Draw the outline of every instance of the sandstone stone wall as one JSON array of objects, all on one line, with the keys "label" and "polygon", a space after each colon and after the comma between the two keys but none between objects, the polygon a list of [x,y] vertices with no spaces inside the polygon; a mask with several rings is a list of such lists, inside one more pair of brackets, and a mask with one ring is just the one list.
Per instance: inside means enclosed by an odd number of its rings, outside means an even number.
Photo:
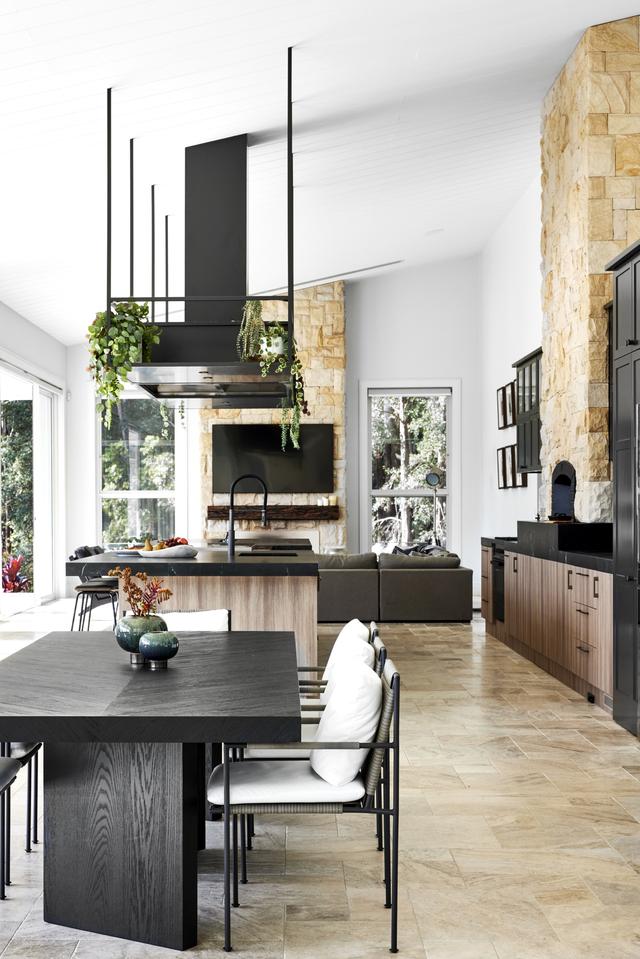
[{"label": "sandstone stone wall", "polygon": [[[305,535],[305,530],[314,529],[320,531],[320,549],[346,545],[345,489],[345,345],[344,283],[340,281],[295,291],[295,330],[299,353],[305,373],[306,393],[310,415],[302,418],[303,423],[334,423],[334,458],[335,492],[341,510],[338,522],[300,523],[273,523],[272,529],[284,529],[293,534]],[[214,423],[280,423],[280,410],[248,410],[201,410],[201,460],[203,524],[206,528],[206,508],[212,502],[218,504],[228,502],[228,497],[222,494],[212,495],[212,472],[216,464],[212,461],[211,428]],[[273,494],[273,500],[279,503],[315,504],[318,494]],[[262,312],[265,318],[286,321],[286,302],[266,301]],[[238,504],[255,502],[260,498],[254,495],[237,493]],[[226,522],[214,524],[215,535],[224,535]],[[242,521],[237,528],[250,529],[258,525]]]},{"label": "sandstone stone wall", "polygon": [[541,511],[545,516],[550,510],[550,478],[554,466],[561,458],[571,460],[577,471],[576,515],[585,522],[611,519],[611,481],[608,457],[607,319],[604,306],[612,295],[611,278],[603,271],[606,261],[640,237],[640,16],[625,19],[588,28],[546,97],[543,106],[541,154],[542,177],[543,356],[541,414],[543,425]]}]

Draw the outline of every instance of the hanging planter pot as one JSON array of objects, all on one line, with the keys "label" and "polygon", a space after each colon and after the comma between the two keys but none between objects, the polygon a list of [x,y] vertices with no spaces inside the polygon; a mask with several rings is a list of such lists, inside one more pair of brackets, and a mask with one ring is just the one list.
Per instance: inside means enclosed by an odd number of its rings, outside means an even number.
[{"label": "hanging planter pot", "polygon": [[269,357],[283,356],[286,351],[286,345],[284,335],[270,335],[268,334],[260,339],[260,352],[262,356],[271,356]]}]

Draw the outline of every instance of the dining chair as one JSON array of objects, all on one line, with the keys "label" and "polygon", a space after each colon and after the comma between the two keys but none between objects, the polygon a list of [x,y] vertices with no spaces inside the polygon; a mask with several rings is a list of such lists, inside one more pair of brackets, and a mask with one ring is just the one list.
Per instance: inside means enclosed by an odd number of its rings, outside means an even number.
[{"label": "dining chair", "polygon": [[[359,651],[358,640],[370,645],[378,634],[378,626],[373,621],[368,628],[360,620],[352,619],[340,630],[329,654],[326,665],[322,667],[317,665],[298,667],[298,673],[303,674],[299,678],[299,686],[302,693],[308,695],[321,692],[325,688],[332,671],[336,663],[347,650],[350,655],[359,655],[366,661],[367,657],[364,651]],[[321,675],[320,679],[315,679],[306,674]]]},{"label": "dining chair", "polygon": [[[321,755],[335,751],[359,751],[366,758],[359,772],[348,782],[331,783],[319,773],[317,757],[297,762],[252,760],[241,762],[232,761],[233,753],[249,744],[223,744],[223,763],[215,768],[209,780],[208,798],[213,807],[223,812],[224,830],[224,951],[231,951],[231,906],[238,906],[238,819],[249,814],[350,814],[381,815],[384,825],[384,865],[385,907],[391,909],[390,952],[398,952],[398,886],[400,677],[391,659],[387,659],[380,678],[382,699],[376,731],[372,739],[348,741],[315,739],[313,752]],[[382,803],[377,804],[382,765],[384,757],[391,774],[382,778]],[[287,744],[291,750],[301,749],[305,743]],[[327,712],[318,728],[322,732]],[[283,748],[282,744],[273,744],[273,748]]]},{"label": "dining chair", "polygon": [[4,900],[6,896],[6,865],[8,861],[6,820],[7,816],[6,800],[11,786],[20,770],[21,766],[17,760],[4,757],[0,759],[0,900]]},{"label": "dining chair", "polygon": [[[303,742],[311,741],[315,734],[315,729],[331,692],[332,679],[337,679],[343,670],[347,669],[354,652],[359,654],[359,644],[356,638],[355,643],[350,640],[333,660],[334,667],[318,692],[317,687],[311,687],[315,692],[317,698],[312,700],[304,699],[305,694],[310,695],[309,691],[301,688],[301,709],[306,718],[302,733]],[[373,621],[368,629],[368,647],[364,647],[368,654],[363,661],[371,664],[380,677],[387,657],[386,647],[380,638],[377,626]],[[310,749],[306,747],[295,752],[278,749],[250,749],[240,752],[237,758],[258,759],[309,759]],[[247,849],[252,850],[252,841],[256,834],[254,815],[249,815],[246,824],[241,819],[243,877],[241,882],[246,883],[246,859],[244,845],[245,840]],[[376,822],[376,836],[378,850],[383,851],[382,820],[378,815]],[[315,724],[311,717],[311,713],[315,714]],[[329,666],[328,662],[325,672]]]},{"label": "dining chair", "polygon": [[[32,844],[38,844],[38,794],[39,760],[38,755],[42,743],[14,742],[2,742],[0,746],[0,757],[17,762],[19,770],[27,766],[27,798],[25,840],[25,851],[29,854],[32,850]],[[3,871],[5,885],[11,885],[10,862],[11,830],[11,791],[8,787],[3,801],[5,814],[2,831],[4,840]]]}]

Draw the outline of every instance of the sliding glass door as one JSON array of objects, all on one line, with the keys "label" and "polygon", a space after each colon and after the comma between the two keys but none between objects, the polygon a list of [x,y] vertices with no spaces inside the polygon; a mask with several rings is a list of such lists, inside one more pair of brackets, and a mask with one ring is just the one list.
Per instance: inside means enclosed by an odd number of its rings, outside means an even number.
[{"label": "sliding glass door", "polygon": [[55,590],[54,558],[55,509],[56,394],[17,371],[0,366],[0,544],[2,555],[2,589],[0,593],[0,613],[5,616],[53,597]]}]

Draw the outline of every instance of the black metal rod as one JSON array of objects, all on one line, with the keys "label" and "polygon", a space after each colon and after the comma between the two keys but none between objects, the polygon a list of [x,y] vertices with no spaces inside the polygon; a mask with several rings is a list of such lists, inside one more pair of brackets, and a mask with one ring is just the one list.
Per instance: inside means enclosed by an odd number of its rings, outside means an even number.
[{"label": "black metal rod", "polygon": [[294,211],[293,178],[292,118],[292,47],[288,47],[287,61],[287,286],[288,318],[288,364],[290,369],[292,363],[295,331],[294,326]]},{"label": "black metal rod", "polygon": [[165,216],[165,322],[168,322],[169,316],[169,301],[168,297],[169,291],[169,216],[167,213]]},{"label": "black metal rod", "polygon": [[106,302],[107,324],[109,321],[109,317],[112,300],[111,293],[111,271],[112,249],[112,145],[111,88],[107,88],[107,199],[106,250]]},{"label": "black metal rod", "polygon": [[130,137],[129,150],[130,207],[129,214],[129,240],[130,248],[129,253],[130,291],[130,297],[133,297],[134,287],[134,139]]},{"label": "black metal rod", "polygon": [[172,302],[228,302],[237,301],[244,302],[249,300],[272,301],[278,301],[287,302],[288,296],[257,296],[249,295],[219,296],[215,295],[211,296],[142,296],[135,297],[126,295],[120,296],[111,295],[110,302],[119,302],[123,301],[138,302],[163,302],[167,301]]},{"label": "black metal rod", "polygon": [[150,299],[151,305],[151,317],[152,323],[155,319],[155,304],[156,300],[155,293],[155,185],[151,185],[151,285],[152,295]]}]

